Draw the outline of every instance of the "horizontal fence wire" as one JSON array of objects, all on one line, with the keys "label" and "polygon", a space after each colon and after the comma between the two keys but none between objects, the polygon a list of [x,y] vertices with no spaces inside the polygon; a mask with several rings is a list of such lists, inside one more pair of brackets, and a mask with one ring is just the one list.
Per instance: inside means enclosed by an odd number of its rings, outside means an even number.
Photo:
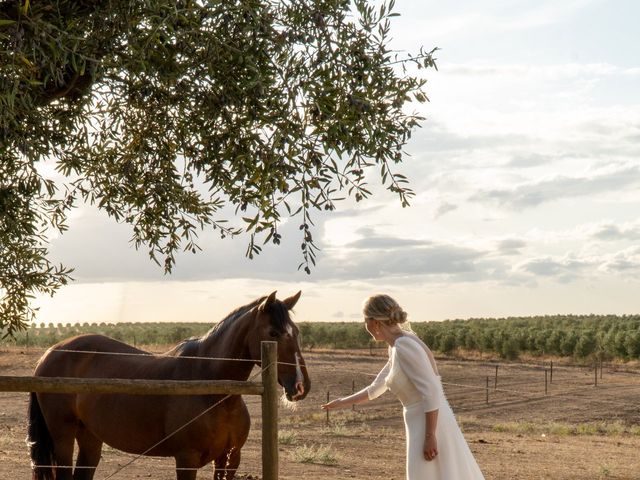
[{"label": "horizontal fence wire", "polygon": [[[112,356],[126,356],[152,358],[168,358],[189,360],[210,361],[230,361],[256,363],[260,363],[260,359],[251,359],[224,357],[194,356],[188,356],[174,355],[166,353],[144,352],[139,353],[131,352],[110,352],[102,351],[80,350],[56,349],[51,351],[52,354],[54,352],[69,353],[88,354]],[[298,366],[303,368],[307,365],[298,364],[290,362],[277,361],[277,365]],[[42,352],[42,354],[46,353],[49,350],[41,350],[34,353]]]},{"label": "horizontal fence wire", "polygon": [[[103,355],[126,356],[160,357],[198,360],[253,362],[259,362],[259,360],[222,357],[192,356],[183,356],[170,354],[166,352],[107,352],[84,350],[57,349],[51,351],[70,353],[98,354]],[[549,370],[550,366],[543,363],[553,360],[544,360],[539,364],[516,363],[491,361],[487,362],[478,362],[474,360],[458,359],[454,357],[437,357],[436,360],[468,362],[477,367],[484,366],[495,371],[496,366],[503,368],[517,368],[521,370],[540,371]],[[568,363],[564,361],[552,364],[555,372],[567,368],[593,371],[593,363],[585,364]],[[604,362],[602,366],[608,368],[610,372],[633,375],[640,375],[640,370],[615,364]],[[354,356],[385,358],[388,348],[373,348],[373,355],[365,353],[370,349],[362,349]],[[337,349],[322,350],[302,349],[303,353],[316,354],[322,354],[329,351],[336,352],[341,350]],[[49,349],[38,349],[28,348],[29,353],[46,353]],[[295,363],[281,362],[277,364],[295,366]],[[353,350],[345,350],[344,354],[349,354]],[[500,375],[502,379],[508,375]]]},{"label": "horizontal fence wire", "polygon": [[[237,472],[238,469],[225,468],[217,467],[213,462],[199,468],[193,467],[177,467],[173,465],[164,465],[154,464],[152,468],[159,470],[184,471],[200,471],[212,467],[215,471],[230,472]],[[62,465],[32,465],[31,468],[56,468],[61,469],[84,470],[96,470],[99,468],[104,468],[106,462],[100,462],[103,464],[99,466]],[[166,460],[165,464],[170,461],[170,457],[162,457],[160,461]],[[121,470],[106,477],[105,480],[116,474],[121,473]],[[154,462],[159,463],[157,459],[153,458]],[[151,457],[146,457],[144,458],[148,459]]]}]

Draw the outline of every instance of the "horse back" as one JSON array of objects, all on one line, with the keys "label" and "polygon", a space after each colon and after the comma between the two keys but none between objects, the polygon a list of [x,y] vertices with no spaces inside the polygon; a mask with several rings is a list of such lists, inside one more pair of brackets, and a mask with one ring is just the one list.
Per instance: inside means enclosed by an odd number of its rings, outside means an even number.
[{"label": "horse back", "polygon": [[126,378],[132,378],[139,375],[153,363],[154,356],[149,353],[120,341],[101,335],[88,334],[74,337],[64,340],[48,349],[38,362],[35,372],[36,376]]}]

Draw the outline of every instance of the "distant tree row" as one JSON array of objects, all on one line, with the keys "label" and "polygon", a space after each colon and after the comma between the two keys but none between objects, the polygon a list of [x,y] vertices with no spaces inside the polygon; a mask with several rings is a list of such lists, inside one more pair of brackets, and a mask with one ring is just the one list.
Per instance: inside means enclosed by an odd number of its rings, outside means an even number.
[{"label": "distant tree row", "polygon": [[[494,354],[506,359],[515,359],[524,354],[536,356],[547,355],[585,359],[592,357],[627,360],[640,358],[640,315],[618,316],[614,315],[564,316],[557,315],[538,317],[516,317],[493,319],[454,320],[439,322],[412,322],[412,328],[433,350],[442,354],[451,354],[462,351]],[[360,323],[302,323],[300,327],[305,345],[309,348],[367,348],[370,344],[370,337]]]},{"label": "distant tree row", "polygon": [[212,325],[208,323],[191,322],[187,323],[177,322],[153,322],[147,323],[136,322],[132,323],[92,323],[57,325],[52,323],[35,325],[25,331],[18,332],[13,340],[7,337],[1,342],[5,345],[16,345],[24,347],[39,347],[46,348],[66,338],[83,334],[102,334],[133,345],[170,345],[175,344],[184,339],[194,336],[201,336],[210,329]]},{"label": "distant tree row", "polygon": [[[494,319],[453,320],[440,322],[412,322],[412,329],[436,352],[448,355],[456,353],[475,352],[497,355],[506,359],[515,359],[524,354],[536,356],[547,355],[575,358],[581,360],[592,358],[631,360],[640,358],[640,315],[617,316],[613,315],[516,317]],[[12,340],[7,338],[2,341],[6,345],[13,344],[21,346],[47,347],[67,337],[87,333],[97,333],[106,335],[134,345],[170,345],[189,337],[202,335],[211,328],[211,324],[205,323],[158,323],[79,324],[69,325],[40,324],[20,333]],[[375,344],[360,322],[299,322],[301,341],[304,349],[356,349],[369,348]]]}]

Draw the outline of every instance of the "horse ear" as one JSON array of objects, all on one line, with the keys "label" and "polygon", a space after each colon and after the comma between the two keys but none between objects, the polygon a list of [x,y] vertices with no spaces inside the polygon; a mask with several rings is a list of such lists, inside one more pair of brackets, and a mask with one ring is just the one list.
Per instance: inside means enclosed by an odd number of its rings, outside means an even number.
[{"label": "horse ear", "polygon": [[261,311],[265,311],[267,309],[272,305],[273,305],[276,300],[276,291],[274,291],[263,301],[259,308]]},{"label": "horse ear", "polygon": [[294,295],[283,300],[282,299],[282,303],[286,306],[288,310],[291,310],[295,306],[299,299],[301,295],[301,290]]}]

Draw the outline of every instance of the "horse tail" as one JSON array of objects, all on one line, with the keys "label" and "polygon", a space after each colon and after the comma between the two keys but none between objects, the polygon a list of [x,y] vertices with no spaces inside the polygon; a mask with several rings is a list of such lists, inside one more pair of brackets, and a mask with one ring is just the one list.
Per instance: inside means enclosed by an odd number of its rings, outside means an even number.
[{"label": "horse tail", "polygon": [[54,480],[55,478],[52,466],[54,462],[54,447],[52,438],[49,430],[46,424],[39,402],[35,393],[31,393],[29,404],[29,420],[27,441],[30,448],[30,453],[33,472],[32,480]]}]

